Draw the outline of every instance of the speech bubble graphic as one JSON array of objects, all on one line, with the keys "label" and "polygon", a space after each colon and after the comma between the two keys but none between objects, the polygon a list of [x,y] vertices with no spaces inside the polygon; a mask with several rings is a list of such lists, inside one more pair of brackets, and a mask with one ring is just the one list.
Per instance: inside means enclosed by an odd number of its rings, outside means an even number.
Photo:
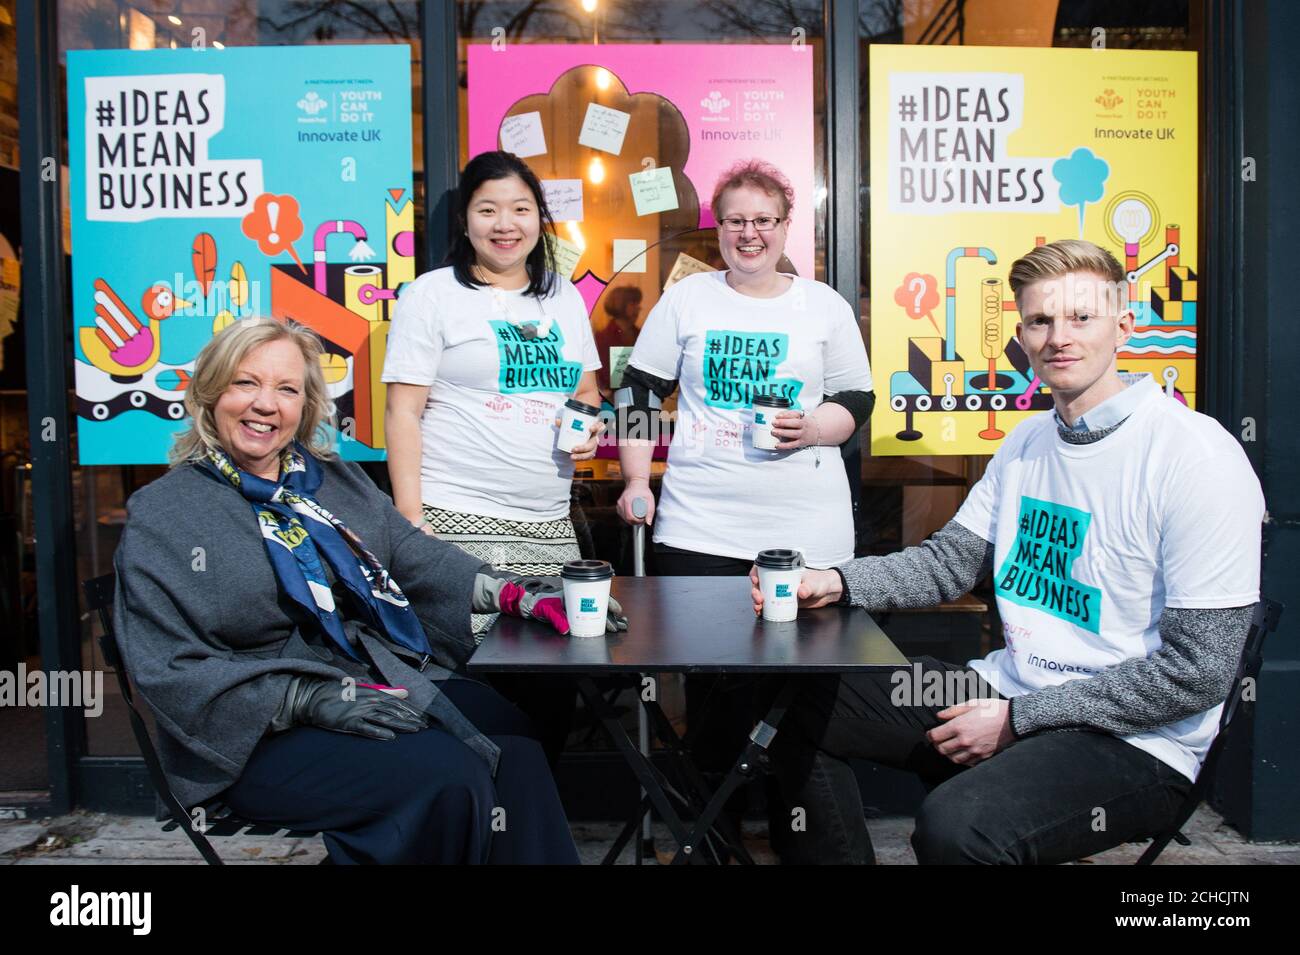
[{"label": "speech bubble graphic", "polygon": [[307,271],[292,244],[302,236],[304,229],[297,200],[293,196],[263,193],[255,200],[253,210],[242,219],[241,227],[244,234],[257,242],[259,250],[267,256],[274,256],[286,251],[291,256],[303,273]]},{"label": "speech bubble graphic", "polygon": [[1109,165],[1086,148],[1080,146],[1067,158],[1058,160],[1052,164],[1052,172],[1060,186],[1059,194],[1061,203],[1079,206],[1079,238],[1083,237],[1085,207],[1087,203],[1100,201],[1104,193],[1104,184],[1109,174]]},{"label": "speech bubble graphic", "polygon": [[910,318],[917,319],[927,316],[937,332],[941,334],[931,311],[939,305],[940,299],[935,276],[910,271],[904,278],[901,285],[895,290],[894,297],[895,302],[904,309]]},{"label": "speech bubble graphic", "polygon": [[[643,240],[647,247],[713,222],[701,223],[700,198],[684,172],[692,136],[683,116],[672,102],[655,92],[631,92],[616,70],[587,64],[570,68],[555,79],[547,92],[525,96],[510,107],[502,126],[535,112],[539,116],[538,139],[551,145],[552,152],[525,159],[542,180],[581,181],[586,198],[581,221],[556,231],[582,249],[570,273],[576,283],[588,272],[604,284],[614,280],[613,240]],[[623,138],[620,143],[658,142],[658,155],[648,158],[635,148],[613,148],[620,137],[608,133],[581,145],[583,134],[592,132],[585,119],[593,97],[592,86],[599,90],[599,107],[627,118],[614,117]],[[666,169],[655,181],[661,188],[637,192],[638,185],[650,186],[650,179],[629,179],[630,174],[644,174]],[[651,193],[664,202],[651,214],[643,205]],[[501,149],[510,141],[508,127],[498,132]],[[556,151],[554,144],[580,142],[579,148]]]}]

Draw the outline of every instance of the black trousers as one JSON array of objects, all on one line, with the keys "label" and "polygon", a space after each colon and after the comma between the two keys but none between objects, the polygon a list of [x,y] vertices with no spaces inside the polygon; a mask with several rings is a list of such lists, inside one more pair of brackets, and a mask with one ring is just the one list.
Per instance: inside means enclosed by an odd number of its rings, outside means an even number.
[{"label": "black trousers", "polygon": [[[847,759],[860,758],[915,771],[930,790],[917,816],[912,842],[919,863],[1052,864],[1075,860],[1126,842],[1150,837],[1169,826],[1192,782],[1158,759],[1112,735],[1097,731],[1073,729],[1034,733],[970,768],[962,768],[934,750],[924,733],[940,723],[936,713],[963,698],[946,699],[937,705],[904,705],[891,671],[804,680],[769,752],[787,806],[805,810],[796,824],[794,815],[771,819],[773,843],[785,863],[867,863],[875,861],[857,781]],[[968,679],[948,681],[951,686],[978,684],[974,694],[996,698],[997,694],[968,667],[918,657],[922,673],[955,674]]]},{"label": "black trousers", "polygon": [[[755,722],[754,681],[742,678],[708,675],[686,675],[685,686],[688,725],[693,731],[693,757],[698,767],[707,772],[727,772],[739,754]],[[747,576],[753,561],[689,551],[657,543],[654,547],[655,571],[659,576]],[[733,808],[743,803],[743,796],[738,793]]]},{"label": "black trousers", "polygon": [[262,739],[240,777],[223,796],[232,809],[248,819],[292,828],[321,830],[332,861],[339,863],[415,864],[496,863],[578,863],[578,857],[543,750],[527,717],[490,687],[471,680],[457,679],[444,682],[442,689],[468,719],[502,749],[495,780],[481,758],[452,735],[436,727],[384,741],[303,726]]},{"label": "black trousers", "polygon": [[573,722],[577,704],[577,689],[573,677],[565,675],[525,674],[495,674],[485,677],[487,683],[506,700],[518,708],[532,723],[536,737],[542,746],[549,767],[554,772],[565,747]]}]

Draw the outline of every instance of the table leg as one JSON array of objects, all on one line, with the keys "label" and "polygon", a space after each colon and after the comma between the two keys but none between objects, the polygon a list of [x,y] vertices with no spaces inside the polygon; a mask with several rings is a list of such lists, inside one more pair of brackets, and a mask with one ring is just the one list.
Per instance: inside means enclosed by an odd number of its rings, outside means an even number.
[{"label": "table leg", "polygon": [[695,847],[709,830],[731,794],[742,782],[753,774],[758,760],[774,740],[780,723],[799,688],[798,680],[786,677],[766,715],[751,732],[749,740],[722,784],[714,793],[704,811],[696,820],[685,841],[679,840],[680,847],[671,864],[683,864],[690,861]]},{"label": "table leg", "polygon": [[[698,817],[709,804],[710,793],[703,777],[690,758],[685,737],[678,737],[670,722],[656,701],[641,701],[655,734],[664,744],[673,759],[674,765],[682,776],[684,787],[700,801],[692,806]],[[729,817],[719,813],[717,823],[721,841],[744,864],[754,865],[753,859],[744,847],[742,834],[738,831]]]},{"label": "table leg", "polygon": [[[666,824],[680,846],[687,837],[687,828],[673,807],[666,791],[673,788],[647,758],[643,756],[632,742],[590,677],[584,675],[577,678],[578,688],[585,701],[601,721],[615,746],[632,769],[647,797]],[[677,799],[690,806],[689,800],[676,793]],[[639,828],[639,818],[633,829]],[[606,862],[613,861],[607,857]]]},{"label": "table leg", "polygon": [[[600,865],[611,865],[615,863],[630,839],[640,826],[642,817],[648,812],[649,804],[643,793],[642,797],[639,801],[637,813],[625,824],[601,861]],[[642,865],[642,855],[639,844],[638,850],[634,855],[635,865]]]}]

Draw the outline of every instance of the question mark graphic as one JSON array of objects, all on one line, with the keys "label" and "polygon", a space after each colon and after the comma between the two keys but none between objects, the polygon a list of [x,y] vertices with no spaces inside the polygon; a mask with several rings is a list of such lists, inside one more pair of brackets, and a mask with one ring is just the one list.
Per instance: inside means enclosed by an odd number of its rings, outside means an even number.
[{"label": "question mark graphic", "polygon": [[917,276],[908,284],[908,292],[915,290],[915,295],[913,307],[914,312],[918,315],[922,314],[921,305],[921,301],[925,291],[926,285],[924,281],[921,277]]}]

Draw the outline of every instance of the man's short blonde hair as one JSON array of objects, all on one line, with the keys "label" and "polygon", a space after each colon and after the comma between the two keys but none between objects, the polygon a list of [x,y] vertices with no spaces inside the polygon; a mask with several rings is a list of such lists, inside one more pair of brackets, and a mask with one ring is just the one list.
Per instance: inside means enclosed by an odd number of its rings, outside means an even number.
[{"label": "man's short blonde hair", "polygon": [[1087,240],[1064,239],[1036,247],[1013,263],[1009,275],[1009,285],[1018,304],[1022,289],[1035,283],[1077,272],[1094,274],[1117,286],[1126,282],[1126,273],[1115,257],[1107,250]]},{"label": "man's short blonde hair", "polygon": [[303,412],[295,438],[310,453],[319,458],[332,457],[332,432],[324,426],[334,426],[334,418],[320,362],[324,347],[314,331],[290,321],[282,323],[270,318],[252,318],[235,322],[216,334],[199,353],[191,381],[186,390],[184,402],[190,417],[190,426],[178,434],[168,456],[172,466],[204,458],[209,450],[222,449],[214,418],[215,406],[233,380],[243,359],[254,349],[270,342],[283,339],[291,340],[302,351],[305,367]]}]

